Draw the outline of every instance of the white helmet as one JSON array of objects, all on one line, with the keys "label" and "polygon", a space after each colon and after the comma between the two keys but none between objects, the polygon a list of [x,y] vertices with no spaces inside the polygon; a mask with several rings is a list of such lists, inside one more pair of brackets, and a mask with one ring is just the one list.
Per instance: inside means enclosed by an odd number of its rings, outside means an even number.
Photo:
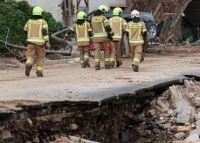
[{"label": "white helmet", "polygon": [[135,10],[134,9],[131,13],[131,18],[136,17],[140,17],[139,11]]}]

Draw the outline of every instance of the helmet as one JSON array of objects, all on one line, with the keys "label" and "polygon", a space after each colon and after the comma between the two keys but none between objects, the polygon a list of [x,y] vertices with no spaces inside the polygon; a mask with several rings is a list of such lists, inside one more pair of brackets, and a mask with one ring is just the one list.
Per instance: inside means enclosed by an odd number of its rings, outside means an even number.
[{"label": "helmet", "polygon": [[79,11],[81,12],[78,12],[76,16],[78,20],[79,19],[84,19],[88,16],[87,15],[84,11]]},{"label": "helmet", "polygon": [[34,8],[32,12],[33,15],[42,15],[43,9],[41,7],[37,6],[35,7]]},{"label": "helmet", "polygon": [[103,12],[108,12],[109,11],[107,7],[105,5],[101,5],[98,7],[98,11],[99,10]]},{"label": "helmet", "polygon": [[113,15],[122,15],[120,14],[124,11],[119,7],[117,7],[113,9]]},{"label": "helmet", "polygon": [[135,17],[139,18],[140,16],[139,11],[135,10],[134,9],[131,13],[131,18]]}]

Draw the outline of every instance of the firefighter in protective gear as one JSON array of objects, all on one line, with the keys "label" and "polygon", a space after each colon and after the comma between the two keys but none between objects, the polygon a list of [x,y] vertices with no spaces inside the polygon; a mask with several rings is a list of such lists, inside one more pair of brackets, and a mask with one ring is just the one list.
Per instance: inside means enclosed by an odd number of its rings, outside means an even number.
[{"label": "firefighter in protective gear", "polygon": [[104,5],[100,5],[97,10],[94,14],[94,16],[91,21],[91,23],[93,30],[93,39],[95,51],[95,70],[100,70],[100,45],[102,44],[104,48],[104,59],[105,69],[109,69],[112,67],[109,64],[109,51],[110,53],[108,46],[108,37],[111,38],[112,38],[113,33],[111,28],[107,19],[104,15],[108,12],[108,8]]},{"label": "firefighter in protective gear", "polygon": [[110,65],[113,66],[115,65],[115,54],[116,56],[116,64],[118,68],[121,64],[122,66],[122,61],[121,57],[122,57],[121,47],[121,43],[123,31],[125,31],[125,30],[127,23],[121,16],[122,12],[123,12],[121,8],[117,7],[113,9],[113,17],[109,19],[110,25],[112,29],[112,30],[114,33],[113,40],[111,41],[112,47],[111,51],[110,52]]},{"label": "firefighter in protective gear", "polygon": [[142,57],[143,45],[146,41],[145,40],[147,35],[147,31],[146,28],[145,23],[140,20],[140,15],[138,11],[137,10],[133,10],[131,13],[132,22],[131,20],[127,25],[126,29],[127,35],[129,39],[130,49],[131,47],[132,61],[132,67],[133,71],[138,72],[139,68],[139,64],[141,61]]},{"label": "firefighter in protective gear", "polygon": [[45,56],[45,47],[49,48],[50,46],[49,42],[48,29],[48,25],[46,21],[42,18],[42,14],[43,10],[41,7],[37,6],[33,8],[32,15],[32,16],[26,23],[24,27],[24,31],[27,35],[27,49],[26,58],[27,58],[25,71],[25,75],[28,76],[30,75],[30,72],[32,68],[32,66],[35,60],[35,58],[37,58],[36,65],[36,71],[37,77],[43,77],[44,58]]},{"label": "firefighter in protective gear", "polygon": [[72,25],[70,29],[67,30],[65,37],[67,37],[73,34],[74,36],[74,33],[76,38],[78,49],[79,47],[80,55],[80,60],[82,67],[83,68],[90,67],[89,60],[90,40],[91,41],[93,35],[92,30],[90,26],[90,23],[85,20],[87,16],[87,14],[85,12],[81,11],[79,12],[78,12],[76,16],[77,16],[77,22]]}]

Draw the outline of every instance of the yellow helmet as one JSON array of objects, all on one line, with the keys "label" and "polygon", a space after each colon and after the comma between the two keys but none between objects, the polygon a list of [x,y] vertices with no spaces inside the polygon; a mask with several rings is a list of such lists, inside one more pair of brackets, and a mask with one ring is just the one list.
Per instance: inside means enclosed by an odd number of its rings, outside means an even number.
[{"label": "yellow helmet", "polygon": [[107,7],[105,5],[101,5],[98,7],[98,11],[99,10],[103,12],[108,12],[109,11]]},{"label": "yellow helmet", "polygon": [[113,9],[113,15],[122,15],[120,14],[124,11],[119,7],[117,7]]},{"label": "yellow helmet", "polygon": [[88,16],[87,15],[84,11],[79,11],[81,12],[78,12],[76,16],[78,20],[79,19],[84,19]]},{"label": "yellow helmet", "polygon": [[37,6],[35,7],[34,8],[32,12],[33,15],[42,15],[43,9],[41,7]]}]

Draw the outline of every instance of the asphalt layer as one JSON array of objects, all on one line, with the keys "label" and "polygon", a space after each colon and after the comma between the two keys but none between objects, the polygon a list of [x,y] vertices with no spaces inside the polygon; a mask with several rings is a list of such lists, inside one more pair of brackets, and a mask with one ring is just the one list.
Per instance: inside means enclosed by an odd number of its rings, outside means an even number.
[{"label": "asphalt layer", "polygon": [[91,61],[91,68],[82,69],[79,63],[75,62],[70,62],[62,63],[57,62],[53,64],[46,64],[44,78],[37,78],[35,74],[35,67],[33,67],[30,77],[26,77],[24,74],[24,67],[16,68],[11,68],[0,71],[0,105],[8,109],[15,109],[17,104],[32,105],[59,101],[88,102],[100,102],[115,98],[119,98],[121,96],[131,96],[142,90],[152,90],[170,86],[174,84],[181,84],[186,77],[183,75],[194,75],[198,77],[200,72],[199,64],[200,58],[197,54],[176,56],[172,55],[168,56],[146,55],[145,62],[141,64],[139,73],[132,72],[130,59],[124,59],[123,64],[121,67],[108,70],[104,69],[102,62],[101,65],[102,69],[99,71],[94,71],[94,66]]}]

